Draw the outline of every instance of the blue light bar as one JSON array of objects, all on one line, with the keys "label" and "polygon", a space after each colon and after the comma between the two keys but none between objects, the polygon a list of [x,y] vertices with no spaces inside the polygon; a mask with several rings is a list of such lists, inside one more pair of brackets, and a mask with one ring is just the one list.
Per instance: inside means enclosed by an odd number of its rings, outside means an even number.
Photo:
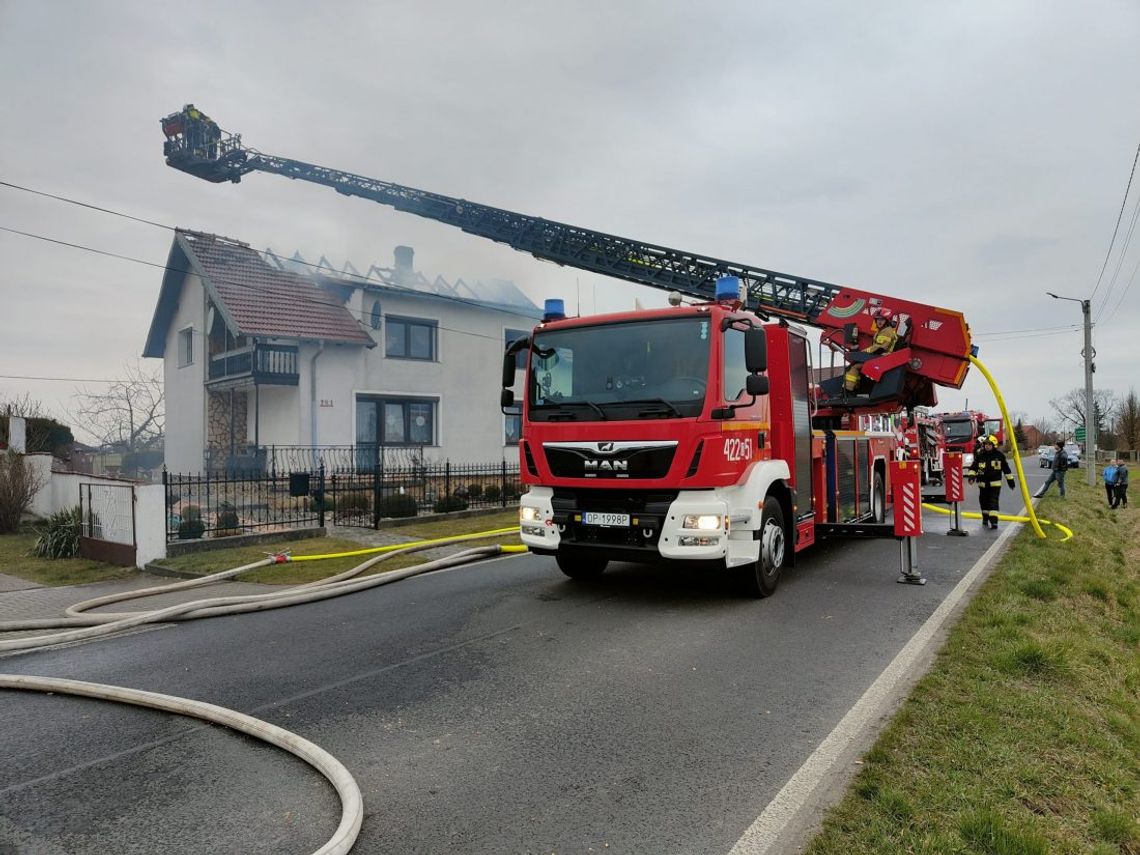
[{"label": "blue light bar", "polygon": [[547,321],[560,320],[566,318],[564,300],[555,298],[547,298],[544,303],[544,307],[543,322]]},{"label": "blue light bar", "polygon": [[733,276],[724,276],[717,279],[715,285],[715,300],[718,302],[729,300],[736,300],[740,298],[740,287],[741,281],[739,277]]}]

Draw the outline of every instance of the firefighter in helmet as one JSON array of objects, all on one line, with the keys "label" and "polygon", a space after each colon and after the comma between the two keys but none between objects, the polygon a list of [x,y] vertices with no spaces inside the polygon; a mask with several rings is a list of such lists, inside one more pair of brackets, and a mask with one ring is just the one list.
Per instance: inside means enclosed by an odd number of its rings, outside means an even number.
[{"label": "firefighter in helmet", "polygon": [[981,509],[983,528],[997,529],[1001,482],[1003,475],[1009,489],[1014,489],[1014,479],[1008,462],[1005,456],[998,448],[997,436],[989,435],[983,438],[981,450],[976,454],[966,474],[971,484],[977,483],[979,487],[979,501]]},{"label": "firefighter in helmet", "polygon": [[[887,354],[893,351],[897,345],[899,336],[896,327],[897,322],[891,310],[886,308],[879,308],[872,313],[872,342],[861,352],[869,354]],[[851,394],[857,390],[861,376],[861,363],[855,361],[848,368],[844,376],[844,389]]]}]

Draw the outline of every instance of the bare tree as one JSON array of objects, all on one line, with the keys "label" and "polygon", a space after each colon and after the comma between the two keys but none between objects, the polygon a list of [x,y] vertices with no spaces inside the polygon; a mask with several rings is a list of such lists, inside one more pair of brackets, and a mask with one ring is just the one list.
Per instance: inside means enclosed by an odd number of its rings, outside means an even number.
[{"label": "bare tree", "polygon": [[46,407],[39,401],[33,398],[27,391],[21,394],[10,396],[0,395],[0,416],[10,416],[26,418],[50,418],[50,414]]},{"label": "bare tree", "polygon": [[[1058,398],[1053,399],[1049,402],[1059,419],[1061,430],[1071,430],[1085,425],[1085,390],[1079,387]],[[1093,404],[1098,434],[1106,434],[1117,405],[1117,396],[1110,389],[1094,390]]]},{"label": "bare tree", "polygon": [[17,532],[23,514],[31,505],[34,497],[43,485],[43,480],[29,464],[24,454],[8,450],[0,453],[0,535]]},{"label": "bare tree", "polygon": [[76,410],[77,420],[103,447],[126,451],[140,451],[155,448],[163,440],[165,415],[162,379],[158,372],[145,369],[140,363],[125,365],[123,377],[99,392],[92,392],[85,389],[80,392],[80,403]]},{"label": "bare tree", "polygon": [[1140,400],[1135,389],[1131,388],[1127,394],[1120,401],[1116,413],[1116,433],[1126,447],[1133,450],[1140,449]]}]

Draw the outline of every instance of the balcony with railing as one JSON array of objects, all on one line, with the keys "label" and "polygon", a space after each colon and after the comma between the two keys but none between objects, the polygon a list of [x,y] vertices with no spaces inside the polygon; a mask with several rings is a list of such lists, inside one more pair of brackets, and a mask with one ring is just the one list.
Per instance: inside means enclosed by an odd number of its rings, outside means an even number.
[{"label": "balcony with railing", "polygon": [[231,386],[248,384],[298,386],[298,346],[270,344],[257,344],[213,355],[209,362],[207,385],[216,386],[220,385]]}]

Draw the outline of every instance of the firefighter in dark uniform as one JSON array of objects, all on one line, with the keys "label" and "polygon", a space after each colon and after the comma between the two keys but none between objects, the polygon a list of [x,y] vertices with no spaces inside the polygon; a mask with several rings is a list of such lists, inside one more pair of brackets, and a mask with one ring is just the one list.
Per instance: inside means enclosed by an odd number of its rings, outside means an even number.
[{"label": "firefighter in dark uniform", "polygon": [[1008,462],[1005,456],[997,447],[997,437],[989,434],[983,441],[982,448],[974,457],[973,462],[967,471],[967,475],[971,484],[977,482],[979,489],[979,500],[982,516],[983,528],[997,529],[1001,482],[1003,475],[1009,489],[1014,489],[1014,479]]}]

